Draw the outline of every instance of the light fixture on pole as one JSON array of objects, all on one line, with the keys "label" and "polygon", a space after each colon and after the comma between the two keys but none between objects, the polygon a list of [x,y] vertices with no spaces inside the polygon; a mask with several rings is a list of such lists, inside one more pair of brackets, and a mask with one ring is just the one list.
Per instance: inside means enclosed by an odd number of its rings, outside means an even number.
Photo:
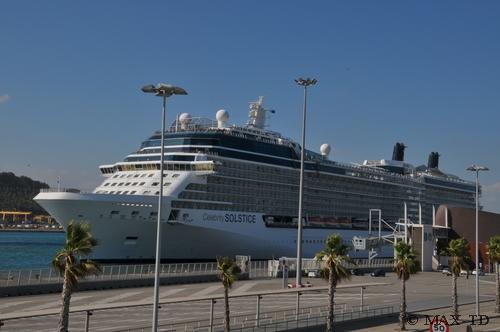
[{"label": "light fixture on pole", "polygon": [[479,234],[478,232],[479,228],[478,224],[479,216],[479,171],[487,171],[489,170],[486,166],[473,165],[467,168],[468,171],[472,171],[476,173],[476,198],[475,221],[475,258],[476,272],[475,287],[476,309],[476,314],[478,317],[480,313],[479,306],[479,273],[480,275],[479,268]]},{"label": "light fixture on pole", "polygon": [[164,136],[165,130],[166,108],[166,102],[167,98],[173,95],[187,95],[187,93],[184,89],[167,84],[160,83],[155,86],[151,85],[144,86],[141,90],[146,93],[154,93],[155,95],[163,98],[162,116],[161,137],[160,175],[160,188],[158,198],[157,226],[156,239],[156,249],[155,272],[154,292],[153,315],[152,331],[156,332],[158,328],[158,318],[159,296],[159,275],[161,254],[161,223],[163,196],[163,182],[164,160]]},{"label": "light fixture on pole", "polygon": [[304,88],[303,118],[302,129],[301,152],[300,174],[299,195],[299,203],[297,225],[298,225],[297,240],[297,251],[296,274],[296,288],[301,287],[302,258],[302,230],[303,198],[304,167],[305,147],[306,116],[307,110],[307,88],[316,84],[318,80],[309,78],[300,78],[295,80],[296,84]]}]

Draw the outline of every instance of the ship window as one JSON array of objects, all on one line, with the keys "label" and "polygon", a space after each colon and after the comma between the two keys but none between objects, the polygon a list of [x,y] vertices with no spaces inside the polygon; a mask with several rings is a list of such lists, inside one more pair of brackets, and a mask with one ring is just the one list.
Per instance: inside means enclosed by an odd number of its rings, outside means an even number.
[{"label": "ship window", "polygon": [[105,183],[104,186],[108,186],[109,184],[110,183]]},{"label": "ship window", "polygon": [[131,191],[130,194],[132,195],[136,193],[136,191]]},{"label": "ship window", "polygon": [[114,191],[110,191],[109,194],[114,194]]},{"label": "ship window", "polygon": [[132,211],[131,214],[132,216],[136,216],[139,215],[139,211]]},{"label": "ship window", "polygon": [[155,195],[158,195],[159,193],[159,191],[155,192]]},{"label": "ship window", "polygon": [[135,186],[139,183],[135,182],[131,184],[133,185],[131,186]]},{"label": "ship window", "polygon": [[121,182],[123,183],[119,183],[118,186],[121,186],[125,183]]},{"label": "ship window", "polygon": [[121,194],[121,191],[117,191],[116,194]]},{"label": "ship window", "polygon": [[133,174],[130,174],[126,177],[129,178],[133,176]]},{"label": "ship window", "polygon": [[143,194],[149,194],[151,192],[149,191],[144,191]]},{"label": "ship window", "polygon": [[121,178],[125,177],[125,174],[123,174],[119,177]]},{"label": "ship window", "polygon": [[175,178],[179,176],[181,174],[176,174],[178,173],[174,174],[173,173],[172,178]]},{"label": "ship window", "polygon": [[139,185],[141,186],[145,184],[145,182],[141,182]]},{"label": "ship window", "polygon": [[165,181],[164,186],[168,186],[172,183],[167,182],[166,183]]},{"label": "ship window", "polygon": [[152,217],[157,216],[157,212],[150,212],[150,217]]},{"label": "ship window", "polygon": [[125,194],[123,195],[128,194],[129,191],[124,191],[123,194]]},{"label": "ship window", "polygon": [[112,183],[111,186],[116,186],[117,183]]},{"label": "ship window", "polygon": [[144,177],[148,174],[143,173],[145,174],[140,175],[140,177]]},{"label": "ship window", "polygon": [[118,215],[119,213],[119,211],[115,210],[114,210],[109,213],[112,215]]},{"label": "ship window", "polygon": [[168,173],[164,173],[166,174],[163,174],[163,177],[168,177]]},{"label": "ship window", "polygon": [[135,178],[139,177],[139,174],[135,174],[134,176]]},{"label": "ship window", "polygon": [[125,183],[125,186],[128,186],[132,183]]},{"label": "ship window", "polygon": [[113,178],[117,178],[118,176],[118,174],[117,174],[113,176]]},{"label": "ship window", "polygon": [[151,177],[155,174],[152,173],[147,176],[150,177]]},{"label": "ship window", "polygon": [[156,186],[160,183],[157,182],[154,182],[153,181],[152,186]]}]

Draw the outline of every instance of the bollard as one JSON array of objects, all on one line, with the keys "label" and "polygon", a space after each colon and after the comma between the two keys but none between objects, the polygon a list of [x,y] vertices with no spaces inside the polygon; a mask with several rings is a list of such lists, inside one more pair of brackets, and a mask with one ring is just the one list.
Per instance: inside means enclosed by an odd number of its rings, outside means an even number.
[{"label": "bollard", "polygon": [[90,316],[92,316],[92,312],[89,310],[86,311],[85,326],[85,332],[88,332],[89,330],[90,320]]}]

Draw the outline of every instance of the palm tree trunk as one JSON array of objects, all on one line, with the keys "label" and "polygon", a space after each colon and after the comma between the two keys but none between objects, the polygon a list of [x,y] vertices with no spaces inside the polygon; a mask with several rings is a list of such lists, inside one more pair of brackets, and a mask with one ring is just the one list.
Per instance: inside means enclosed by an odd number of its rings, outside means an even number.
[{"label": "palm tree trunk", "polygon": [[406,300],[406,281],[404,277],[402,277],[401,280],[401,289],[400,310],[400,318],[399,316],[400,324],[400,329],[402,330],[406,330],[406,307],[407,309]]},{"label": "palm tree trunk", "polygon": [[329,293],[328,291],[329,299],[328,305],[327,322],[327,326],[326,331],[329,332],[333,332],[334,330],[334,299],[336,288],[336,281],[334,277],[333,271],[330,267],[329,272]]},{"label": "palm tree trunk", "polygon": [[457,316],[458,314],[458,304],[457,285],[457,277],[455,273],[453,273],[452,280],[452,305],[453,315]]},{"label": "palm tree trunk", "polygon": [[224,291],[225,309],[224,330],[225,332],[229,332],[230,330],[230,314],[229,305],[228,290],[228,286],[224,285]]},{"label": "palm tree trunk", "polygon": [[66,267],[65,271],[63,283],[62,298],[62,306],[60,316],[58,332],[67,332],[69,324],[69,312],[71,296],[71,288],[69,282],[69,272]]},{"label": "palm tree trunk", "polygon": [[500,313],[500,267],[498,262],[495,262],[496,271],[495,275],[496,283],[496,304],[495,311],[496,313]]}]

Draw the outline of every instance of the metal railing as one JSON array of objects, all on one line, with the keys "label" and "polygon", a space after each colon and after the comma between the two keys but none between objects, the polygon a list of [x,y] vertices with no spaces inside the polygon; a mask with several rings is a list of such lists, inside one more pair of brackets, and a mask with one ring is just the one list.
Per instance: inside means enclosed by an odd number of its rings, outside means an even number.
[{"label": "metal railing", "polygon": [[[24,269],[0,270],[0,287],[9,287],[40,284],[62,283],[62,279],[58,272],[52,268],[40,268],[36,269]],[[138,265],[101,265],[102,271],[97,275],[88,277],[86,280],[117,280],[144,279],[154,277],[154,264],[142,264]],[[202,262],[200,263],[184,263],[162,264],[160,268],[160,276],[165,277],[203,275],[212,275],[217,273],[217,264],[214,262]],[[250,272],[250,278],[269,277],[268,261],[252,261],[249,268]]]},{"label": "metal railing", "polygon": [[[323,324],[327,313],[327,305],[305,306],[301,305],[300,297],[306,294],[318,294],[327,295],[328,287],[276,290],[235,294],[230,294],[230,302],[240,299],[247,303],[257,303],[254,310],[247,306],[244,314],[230,316],[233,329],[245,331],[256,330],[262,330],[276,331],[301,324],[308,326],[315,324]],[[150,323],[138,323],[138,325],[131,323],[120,324],[127,312],[140,313],[148,316],[152,303],[148,300],[135,302],[94,304],[78,308],[70,308],[71,321],[87,331],[91,325],[98,329],[104,323],[111,325],[105,329],[111,331],[133,331],[150,330]],[[221,330],[223,323],[223,311],[219,310],[215,316],[214,304],[223,300],[224,296],[222,295],[164,300],[160,302],[161,307],[169,308],[170,313],[173,304],[175,308],[194,307],[195,303],[206,305],[207,311],[203,310],[197,319],[176,321],[161,324],[161,330],[208,331]],[[34,312],[17,312],[0,316],[0,326],[12,329],[35,323],[39,326],[48,326],[57,322],[57,315],[60,309],[55,308]],[[337,303],[334,309],[336,322],[393,313],[393,308],[389,306],[382,307],[362,305],[362,291],[360,297],[360,305],[348,305],[344,303]],[[274,298],[280,301],[280,310],[263,310],[260,304],[264,297],[267,303]],[[341,286],[336,292],[340,292],[344,289],[384,286],[389,285],[384,283],[372,283]]]},{"label": "metal railing", "polygon": [[[29,285],[43,284],[62,283],[62,279],[57,271],[52,268],[39,268],[37,269],[24,269],[0,270],[0,287],[13,287]],[[101,265],[102,270],[101,273],[95,276],[90,276],[85,280],[116,280],[145,279],[154,277],[154,264],[139,264],[137,265]],[[204,275],[213,275],[217,273],[217,264],[214,262],[202,262],[200,263],[183,263],[161,264],[160,271],[160,277],[166,277]],[[249,278],[260,278],[275,277],[279,267],[279,262],[274,260],[268,261],[251,261],[249,265]],[[356,265],[350,264],[346,265],[347,268],[389,268],[393,266],[393,259],[373,259],[370,263],[366,260],[357,260]],[[311,259],[303,259],[303,269],[307,271],[321,268],[321,262]],[[294,260],[290,267],[294,271],[295,265]]]}]

